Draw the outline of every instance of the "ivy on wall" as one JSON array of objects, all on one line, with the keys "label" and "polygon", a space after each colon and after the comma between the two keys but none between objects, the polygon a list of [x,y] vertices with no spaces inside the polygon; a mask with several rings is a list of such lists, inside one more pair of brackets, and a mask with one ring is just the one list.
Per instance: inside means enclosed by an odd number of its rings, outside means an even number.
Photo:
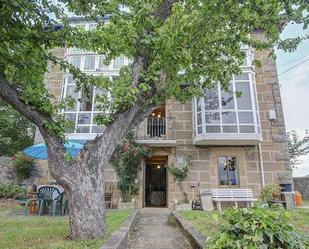
[{"label": "ivy on wall", "polygon": [[141,168],[141,162],[144,157],[151,157],[151,152],[149,148],[146,148],[139,144],[134,141],[133,134],[131,133],[127,135],[127,136],[120,145],[118,145],[111,159],[111,162],[114,167],[119,178],[120,178],[118,182],[118,187],[121,192],[122,196],[122,201],[127,202],[131,201],[132,195],[138,193],[139,187],[137,179],[139,171]]}]

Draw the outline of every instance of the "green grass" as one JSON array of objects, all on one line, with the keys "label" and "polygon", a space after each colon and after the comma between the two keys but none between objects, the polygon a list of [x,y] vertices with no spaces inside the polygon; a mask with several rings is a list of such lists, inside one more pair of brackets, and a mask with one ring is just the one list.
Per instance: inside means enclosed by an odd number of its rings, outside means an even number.
[{"label": "green grass", "polygon": [[[184,218],[191,222],[194,227],[204,235],[211,238],[215,237],[218,233],[218,228],[221,221],[218,211],[207,212],[203,211],[182,211],[181,214]],[[300,231],[304,233],[309,235],[309,209],[298,209],[290,211],[292,215],[292,221],[296,228]]]},{"label": "green grass", "polygon": [[26,217],[20,216],[10,217],[11,214],[15,212],[21,211],[21,207],[11,207],[9,209],[0,205],[0,249],[69,249],[96,249],[101,247],[106,241],[112,232],[116,230],[128,217],[130,215],[130,211],[111,211],[107,212],[107,232],[105,236],[98,240],[72,241],[68,239],[69,231],[68,217],[57,217],[54,219],[47,217],[32,216]]}]

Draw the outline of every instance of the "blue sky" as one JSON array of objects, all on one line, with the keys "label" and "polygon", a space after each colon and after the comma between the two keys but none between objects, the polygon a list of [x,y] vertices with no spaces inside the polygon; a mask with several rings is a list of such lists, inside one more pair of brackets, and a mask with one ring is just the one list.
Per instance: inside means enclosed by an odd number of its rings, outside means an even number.
[{"label": "blue sky", "polygon": [[[279,82],[281,90],[281,94],[283,105],[285,121],[287,130],[295,129],[298,132],[300,136],[304,136],[307,128],[309,131],[309,60],[284,74],[280,75],[280,73],[293,67],[309,58],[309,41],[307,40],[301,44],[295,52],[291,53],[285,53],[282,51],[276,51],[277,59],[277,67],[279,75]],[[300,25],[290,24],[285,29],[282,34],[282,38],[293,37],[299,35],[303,35],[306,33]],[[309,175],[309,156],[307,156],[302,158],[303,162],[293,173],[294,176]]]}]

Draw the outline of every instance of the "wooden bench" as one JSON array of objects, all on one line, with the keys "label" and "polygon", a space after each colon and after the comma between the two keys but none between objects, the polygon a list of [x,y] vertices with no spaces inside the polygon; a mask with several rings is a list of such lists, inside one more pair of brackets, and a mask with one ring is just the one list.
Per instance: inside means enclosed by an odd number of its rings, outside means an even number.
[{"label": "wooden bench", "polygon": [[217,207],[220,211],[221,209],[221,202],[234,202],[235,207],[239,207],[238,206],[237,202],[247,202],[247,206],[249,207],[249,203],[252,207],[253,203],[254,202],[258,200],[253,197],[253,194],[252,189],[213,189],[211,190],[212,194],[212,198],[214,202],[218,203]]}]

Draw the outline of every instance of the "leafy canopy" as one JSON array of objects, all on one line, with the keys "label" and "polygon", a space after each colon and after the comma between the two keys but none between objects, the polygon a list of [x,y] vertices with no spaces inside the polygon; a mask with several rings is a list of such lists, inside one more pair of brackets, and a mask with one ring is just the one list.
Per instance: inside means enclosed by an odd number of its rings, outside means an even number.
[{"label": "leafy canopy", "polygon": [[[77,86],[86,93],[90,86],[97,86],[104,94],[98,99],[101,103],[102,114],[97,121],[103,125],[113,121],[119,112],[123,112],[134,105],[140,96],[146,96],[146,101],[154,103],[163,101],[167,98],[174,97],[183,101],[193,96],[202,94],[205,87],[210,87],[215,82],[220,81],[226,89],[231,75],[240,72],[239,66],[244,62],[244,53],[241,48],[247,45],[257,49],[270,49],[274,46],[287,50],[293,50],[306,36],[282,41],[279,37],[280,29],[287,22],[303,23],[306,30],[309,21],[307,1],[251,0],[246,1],[190,0],[183,1],[169,0],[86,0],[38,0],[32,1],[12,0],[1,3],[0,46],[0,75],[11,82],[18,91],[20,99],[34,110],[46,117],[45,126],[49,131],[59,137],[64,137],[64,128],[69,125],[59,111],[72,105],[72,99],[58,100],[48,91],[43,79],[49,63],[58,64],[64,70],[68,70],[77,81]],[[119,77],[111,81],[107,78],[83,74],[64,60],[55,56],[51,50],[57,47],[74,47],[72,46],[93,51],[105,55],[107,64],[115,56],[123,55],[133,60],[132,64],[122,68]],[[68,11],[74,15],[85,16],[87,20],[95,20],[98,24],[95,30],[89,31],[69,25]],[[265,31],[265,39],[258,39],[251,33]],[[108,23],[101,17],[109,17]],[[113,98],[107,97],[108,91]],[[182,87],[185,82],[188,87]]]},{"label": "leafy canopy", "polygon": [[32,145],[34,141],[35,130],[35,126],[27,119],[7,104],[0,100],[0,156],[11,156],[24,148]]}]

